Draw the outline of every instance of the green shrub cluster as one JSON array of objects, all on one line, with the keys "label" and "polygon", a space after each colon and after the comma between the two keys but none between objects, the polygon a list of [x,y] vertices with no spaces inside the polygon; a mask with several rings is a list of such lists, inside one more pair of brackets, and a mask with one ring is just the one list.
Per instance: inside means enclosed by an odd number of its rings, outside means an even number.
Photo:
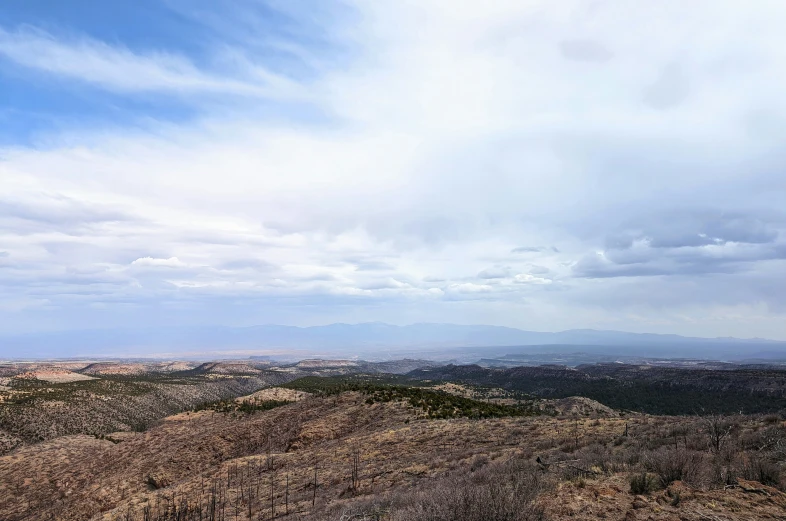
[{"label": "green shrub cluster", "polygon": [[351,379],[312,377],[305,377],[284,385],[284,387],[300,390],[323,396],[330,396],[350,391],[362,393],[367,396],[365,401],[369,405],[394,401],[406,401],[413,407],[421,409],[426,417],[432,419],[443,419],[464,417],[469,418],[495,418],[499,417],[537,415],[539,411],[530,404],[520,405],[506,405],[479,401],[427,388],[372,383]]},{"label": "green shrub cluster", "polygon": [[630,493],[637,495],[641,495],[648,494],[655,489],[655,477],[645,472],[641,472],[630,477]]}]

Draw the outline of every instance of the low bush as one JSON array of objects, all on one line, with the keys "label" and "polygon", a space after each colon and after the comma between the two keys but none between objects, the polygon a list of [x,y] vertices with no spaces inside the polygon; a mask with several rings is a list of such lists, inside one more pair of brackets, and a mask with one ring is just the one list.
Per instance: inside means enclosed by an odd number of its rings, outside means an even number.
[{"label": "low bush", "polygon": [[525,470],[520,467],[500,465],[490,465],[470,475],[443,479],[431,487],[400,497],[393,501],[390,521],[541,521],[545,519],[543,510],[533,502],[542,487],[541,479],[534,472]]},{"label": "low bush", "polygon": [[655,489],[655,477],[645,472],[642,472],[634,475],[630,479],[630,493],[636,495],[643,495],[649,493]]},{"label": "low bush", "polygon": [[683,449],[662,448],[648,454],[645,461],[645,467],[656,475],[660,486],[665,488],[675,481],[695,482],[700,472],[703,460],[703,456],[701,453]]},{"label": "low bush", "polygon": [[744,462],[740,471],[741,477],[748,480],[757,481],[763,484],[776,487],[780,484],[781,478],[781,472],[779,466],[773,461],[757,455],[750,455]]}]

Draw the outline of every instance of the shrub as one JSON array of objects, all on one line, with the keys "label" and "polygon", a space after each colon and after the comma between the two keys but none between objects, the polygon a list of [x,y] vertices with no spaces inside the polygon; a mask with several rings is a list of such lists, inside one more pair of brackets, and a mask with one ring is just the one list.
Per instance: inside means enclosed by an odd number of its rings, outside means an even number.
[{"label": "shrub", "polygon": [[366,395],[365,403],[369,405],[376,403],[385,403],[397,401],[405,401],[414,408],[421,409],[427,419],[444,419],[464,417],[476,419],[515,416],[533,416],[541,413],[529,403],[516,406],[484,402],[429,389],[396,385],[381,384],[358,379],[331,377],[304,377],[283,385],[283,387],[305,391],[321,396],[335,396],[343,392],[359,392]]},{"label": "shrub", "polygon": [[499,473],[499,469],[483,470],[474,474],[474,480],[464,477],[443,480],[433,488],[423,490],[403,499],[394,510],[390,521],[541,521],[545,519],[543,509],[534,504],[533,500],[538,490],[537,483],[529,477],[513,474]]},{"label": "shrub", "polygon": [[650,493],[655,487],[655,478],[646,472],[640,472],[642,473],[633,475],[630,479],[630,493],[636,495],[641,495]]},{"label": "shrub", "polygon": [[695,479],[700,471],[703,460],[702,454],[692,451],[681,449],[676,450],[672,449],[662,448],[649,454],[646,460],[645,467],[657,476],[660,487],[665,488],[675,481],[691,481]]},{"label": "shrub", "polygon": [[778,486],[780,483],[780,469],[777,464],[769,460],[754,454],[745,461],[741,470],[741,476],[745,479],[756,481],[769,486]]},{"label": "shrub", "polygon": [[489,463],[489,458],[485,455],[479,455],[475,457],[470,466],[470,472],[475,472],[479,470]]}]

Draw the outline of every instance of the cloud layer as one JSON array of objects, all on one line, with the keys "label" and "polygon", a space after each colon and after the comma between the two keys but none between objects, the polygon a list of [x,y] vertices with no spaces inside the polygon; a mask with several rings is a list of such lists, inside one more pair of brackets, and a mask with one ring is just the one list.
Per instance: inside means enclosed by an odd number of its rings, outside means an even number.
[{"label": "cloud layer", "polygon": [[[0,74],[134,100],[176,101],[191,108],[186,122],[152,111],[131,125],[100,124],[40,130],[36,139],[0,149],[0,328],[8,331],[160,322],[245,324],[279,322],[303,325],[340,320],[483,322],[540,330],[591,327],[704,335],[762,336],[786,339],[786,160],[783,153],[786,104],[783,97],[786,8],[774,2],[751,11],[743,1],[633,4],[612,1],[522,2],[369,2],[357,0],[333,4],[236,2],[226,17],[244,20],[236,32],[223,26],[217,13],[181,5],[179,12],[206,41],[200,52],[178,48],[145,48],[122,41],[101,41],[73,27],[38,27],[35,20],[0,28]],[[271,12],[286,22],[271,30]]]}]

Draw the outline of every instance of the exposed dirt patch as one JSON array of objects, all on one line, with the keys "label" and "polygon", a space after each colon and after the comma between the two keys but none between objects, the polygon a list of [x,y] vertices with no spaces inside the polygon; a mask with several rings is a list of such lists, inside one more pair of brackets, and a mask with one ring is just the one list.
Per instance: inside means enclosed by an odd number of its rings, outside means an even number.
[{"label": "exposed dirt patch", "polygon": [[449,393],[457,396],[461,396],[467,398],[475,398],[476,394],[475,390],[467,386],[459,384],[451,383],[445,383],[435,386],[434,385],[434,389]]},{"label": "exposed dirt patch", "polygon": [[235,401],[239,403],[247,401],[251,402],[258,401],[284,401],[295,402],[307,398],[311,394],[301,391],[278,387],[269,388],[261,390],[249,395],[236,398]]},{"label": "exposed dirt patch", "polygon": [[144,364],[132,363],[120,363],[108,362],[106,363],[98,363],[92,364],[81,370],[82,374],[98,376],[103,375],[138,375],[148,371],[149,367]]},{"label": "exposed dirt patch", "polygon": [[90,376],[70,371],[62,370],[42,370],[40,371],[29,371],[16,376],[17,379],[33,379],[57,384],[62,383],[69,383],[96,379]]},{"label": "exposed dirt patch", "polygon": [[596,415],[605,416],[619,416],[619,413],[597,401],[584,397],[575,396],[566,398],[540,401],[538,405],[542,410],[546,410],[550,409],[563,416],[592,416]]}]

